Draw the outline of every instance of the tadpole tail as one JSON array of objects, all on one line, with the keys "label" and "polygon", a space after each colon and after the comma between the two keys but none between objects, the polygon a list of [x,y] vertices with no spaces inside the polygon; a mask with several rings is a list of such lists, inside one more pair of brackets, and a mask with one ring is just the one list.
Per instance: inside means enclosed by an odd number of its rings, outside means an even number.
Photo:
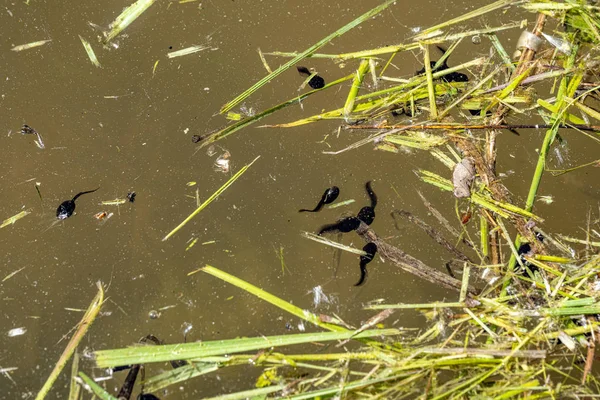
[{"label": "tadpole tail", "polygon": [[324,204],[325,204],[324,199],[323,197],[313,210],[305,209],[300,209],[299,212],[316,212],[320,211]]},{"label": "tadpole tail", "polygon": [[325,233],[330,232],[339,232],[339,222],[331,224],[329,224],[322,226],[319,231],[318,234],[320,236]]},{"label": "tadpole tail", "polygon": [[361,275],[359,281],[353,286],[361,286],[366,281],[368,274],[367,268],[366,267],[366,263],[365,263],[361,261],[360,266]]},{"label": "tadpole tail", "polygon": [[447,51],[448,50],[438,45],[435,46],[439,49],[437,50],[440,50],[442,54],[443,56]]},{"label": "tadpole tail", "polygon": [[371,185],[371,181],[368,181],[366,184],[366,190],[369,197],[371,201],[371,207],[374,209],[376,207],[377,203],[378,200],[376,195],[372,189]]},{"label": "tadpole tail", "polygon": [[73,201],[74,201],[79,197],[82,195],[95,192],[95,191],[99,190],[100,187],[97,188],[93,190],[81,192],[76,195],[72,200]]},{"label": "tadpole tail", "polygon": [[141,366],[140,364],[135,364],[137,365],[132,366],[117,396],[119,399],[123,398],[129,400],[133,391],[134,386]]}]

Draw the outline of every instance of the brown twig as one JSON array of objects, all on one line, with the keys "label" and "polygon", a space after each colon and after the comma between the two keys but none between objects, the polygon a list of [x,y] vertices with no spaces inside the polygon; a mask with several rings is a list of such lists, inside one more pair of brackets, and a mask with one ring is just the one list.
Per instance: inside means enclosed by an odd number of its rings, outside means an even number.
[{"label": "brown twig", "polygon": [[[356,232],[367,242],[372,242],[376,244],[378,248],[378,253],[384,258],[388,260],[403,270],[430,282],[455,291],[460,292],[462,286],[462,282],[447,275],[427,265],[399,249],[383,241],[365,224],[362,221],[360,226]],[[477,295],[479,291],[472,286],[468,286],[467,292],[470,297]]]},{"label": "brown twig", "polygon": [[591,371],[593,366],[595,351],[595,343],[592,339],[588,341],[587,355],[583,373],[582,380],[582,385],[585,385],[587,378],[588,375]]},{"label": "brown twig", "polygon": [[394,219],[395,214],[406,219],[417,226],[423,230],[433,239],[440,245],[445,248],[451,253],[455,256],[462,261],[468,262],[474,264],[472,260],[444,238],[442,234],[419,218],[415,216],[411,213],[407,211],[403,210],[394,210],[391,214]]}]

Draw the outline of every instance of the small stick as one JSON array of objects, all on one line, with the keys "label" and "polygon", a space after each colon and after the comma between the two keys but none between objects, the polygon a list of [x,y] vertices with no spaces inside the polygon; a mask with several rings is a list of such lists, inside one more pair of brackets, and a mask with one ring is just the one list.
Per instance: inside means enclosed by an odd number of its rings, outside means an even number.
[{"label": "small stick", "polygon": [[591,340],[588,344],[586,361],[585,364],[582,379],[582,385],[585,385],[586,380],[588,375],[591,371],[593,366],[595,350],[595,344],[593,340]]},{"label": "small stick", "polygon": [[426,223],[422,220],[415,216],[409,212],[404,210],[395,210],[390,213],[395,220],[394,216],[398,215],[406,219],[410,222],[414,224],[423,230],[433,239],[439,244],[447,249],[451,253],[455,255],[459,260],[475,264],[472,260],[444,238],[442,234]]}]

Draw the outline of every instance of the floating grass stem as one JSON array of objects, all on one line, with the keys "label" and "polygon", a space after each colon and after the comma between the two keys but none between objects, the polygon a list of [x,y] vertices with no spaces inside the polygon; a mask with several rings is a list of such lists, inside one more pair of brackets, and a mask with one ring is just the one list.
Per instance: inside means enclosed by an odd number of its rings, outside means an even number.
[{"label": "floating grass stem", "polygon": [[108,44],[133,22],[152,5],[158,0],[138,0],[123,11],[109,26],[109,31],[105,32],[104,44]]},{"label": "floating grass stem", "polygon": [[261,156],[258,156],[249,164],[243,167],[212,195],[181,223],[164,237],[161,241],[165,241],[176,233],[192,219],[211,203],[218,197],[230,186],[250,168],[253,164]]},{"label": "floating grass stem", "polygon": [[98,292],[79,323],[75,332],[48,378],[38,393],[35,399],[38,400],[44,399],[51,389],[54,383],[73,354],[89,328],[97,316],[104,301],[104,290],[100,282],[97,283]]}]

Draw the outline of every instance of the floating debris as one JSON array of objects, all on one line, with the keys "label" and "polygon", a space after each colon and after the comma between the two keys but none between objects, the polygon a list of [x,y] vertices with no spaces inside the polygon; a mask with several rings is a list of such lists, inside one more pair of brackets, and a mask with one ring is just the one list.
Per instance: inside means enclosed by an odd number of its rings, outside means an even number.
[{"label": "floating debris", "polygon": [[5,219],[1,225],[0,224],[0,228],[3,228],[9,225],[13,224],[17,221],[31,213],[31,211],[27,210],[25,210],[9,218]]},{"label": "floating debris", "polygon": [[458,198],[464,198],[470,196],[470,187],[475,175],[474,163],[473,160],[467,157],[462,160],[461,162],[456,164],[453,174],[454,195]]},{"label": "floating debris", "polygon": [[107,217],[108,213],[105,211],[101,212],[100,212],[94,215],[94,218],[98,220],[102,220]]},{"label": "floating debris", "polygon": [[35,142],[38,147],[38,148],[43,149],[45,148],[41,135],[33,128],[25,124],[21,129],[20,133],[23,135],[30,134],[36,135],[37,136],[37,140],[35,140]]},{"label": "floating debris", "polygon": [[91,62],[97,67],[101,67],[101,65],[90,43],[86,40],[80,35],[79,36],[80,40],[82,43]]},{"label": "floating debris", "polygon": [[28,330],[24,327],[18,327],[20,328],[15,328],[8,331],[7,335],[10,337],[20,336],[25,334],[27,331]]},{"label": "floating debris", "polygon": [[172,52],[167,53],[167,57],[170,58],[174,58],[183,56],[196,53],[209,48],[209,46],[199,45],[195,45],[190,47],[179,50]]},{"label": "floating debris", "polygon": [[[113,200],[107,201],[102,201],[102,202],[98,204],[101,205],[116,206],[124,204],[129,200],[124,199],[120,199],[118,198]],[[130,199],[129,201],[131,201]]]},{"label": "floating debris", "polygon": [[46,39],[48,40],[44,40],[33,42],[26,44],[16,46],[11,49],[13,51],[18,52],[29,49],[41,46],[53,40],[51,39]]},{"label": "floating debris", "polygon": [[230,160],[231,154],[227,151],[225,151],[222,155],[218,157],[214,164],[214,167],[215,171],[226,173],[230,172]]},{"label": "floating debris", "polygon": [[185,250],[186,251],[190,250],[198,241],[200,239],[196,238],[192,240]]},{"label": "floating debris", "polygon": [[123,11],[109,26],[110,30],[108,32],[104,32],[105,37],[104,44],[108,44],[141,15],[145,11],[153,4],[157,1],[155,0],[138,0]]},{"label": "floating debris", "polygon": [[19,269],[15,271],[14,271],[8,275],[4,278],[3,277],[2,282],[4,282],[8,280],[27,267],[23,267]]},{"label": "floating debris", "polygon": [[135,202],[136,194],[137,196],[136,192],[132,191],[133,192],[128,192],[127,197],[127,198],[130,203],[134,203]]},{"label": "floating debris", "polygon": [[321,285],[317,285],[308,293],[312,293],[313,297],[313,305],[316,309],[321,303],[331,303],[331,301],[329,297],[325,294]]}]

